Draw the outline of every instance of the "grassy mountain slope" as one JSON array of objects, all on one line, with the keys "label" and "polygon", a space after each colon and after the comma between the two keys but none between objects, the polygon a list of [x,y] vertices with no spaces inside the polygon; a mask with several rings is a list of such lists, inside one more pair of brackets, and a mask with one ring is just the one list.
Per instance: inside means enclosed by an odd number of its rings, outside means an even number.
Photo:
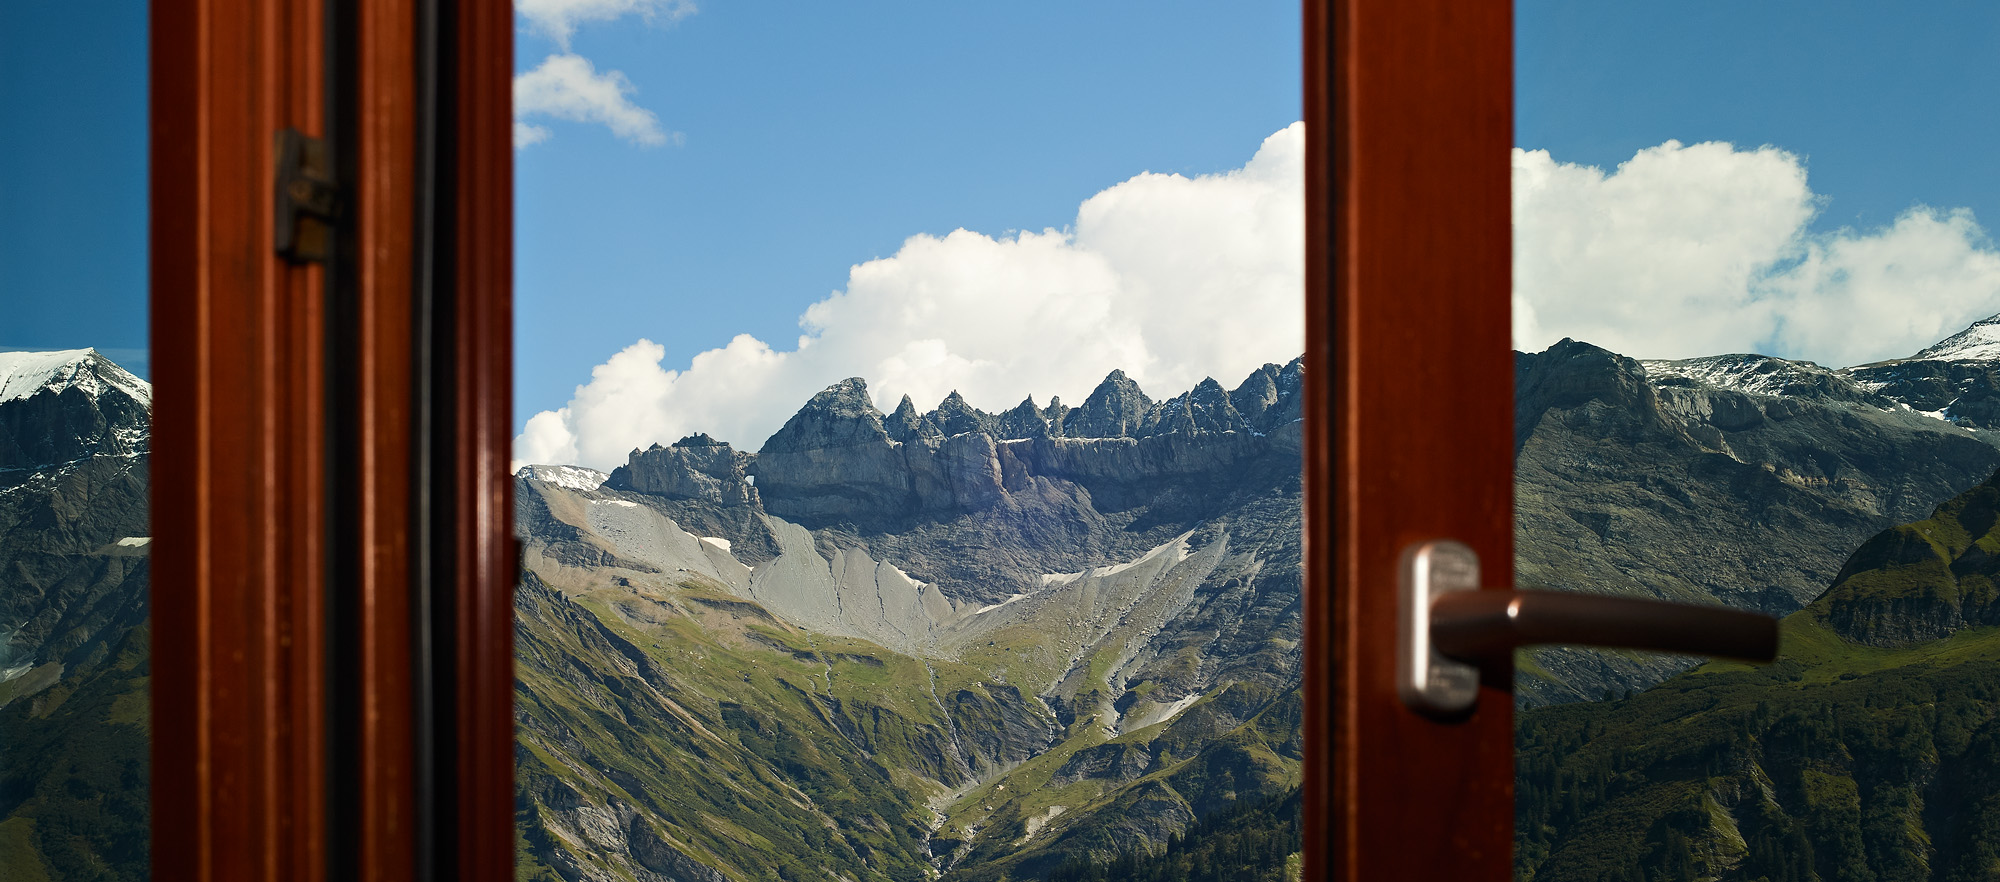
[{"label": "grassy mountain slope", "polygon": [[[956,758],[924,665],[861,641],[817,637],[787,626],[754,605],[691,580],[682,591],[649,595],[608,592],[567,597],[531,573],[524,579],[517,604],[520,811],[534,863],[565,866],[564,878],[646,878],[639,871],[701,879],[823,879],[822,866],[856,879],[925,879],[929,814],[922,802],[941,793],[921,771],[942,777]],[[1005,689],[948,666],[936,672],[937,694],[998,721],[1016,721],[989,693]],[[706,875],[689,864],[726,868],[728,873]]]},{"label": "grassy mountain slope", "polygon": [[1301,875],[1301,791],[1297,789],[1267,800],[1244,802],[1206,818],[1183,834],[1176,834],[1159,853],[1128,852],[1109,862],[1072,861],[1049,873],[1045,882],[1298,882]]},{"label": "grassy mountain slope", "polygon": [[[761,514],[734,526],[657,495],[614,489],[583,490],[524,477],[518,495],[527,570],[516,599],[521,879],[893,879],[1029,880],[1076,856],[1110,859],[1135,846],[1160,846],[1203,816],[1298,785],[1301,754],[1296,658],[1297,481],[1128,559],[1049,576],[994,605],[919,595],[898,568]],[[765,549],[753,567],[733,555],[742,547]],[[922,602],[931,612],[918,616],[897,605]],[[729,537],[697,538],[680,523]]]},{"label": "grassy mountain slope", "polygon": [[11,757],[32,758],[32,762],[6,762],[0,772],[0,877],[23,882],[86,880],[138,880],[148,878],[148,722],[149,629],[143,624],[124,632],[101,663],[64,678],[50,688],[0,709],[0,743]]},{"label": "grassy mountain slope", "polygon": [[1988,624],[1991,549],[2000,547],[1995,525],[1996,478],[1947,502],[1928,519],[1886,530],[1858,549],[1825,594],[1784,621],[1781,659],[1767,668],[1713,662],[1626,700],[1533,709],[1522,714],[1517,732],[1517,877],[1536,880],[1768,880],[1772,882],[1988,879],[2000,872],[2000,629]]}]

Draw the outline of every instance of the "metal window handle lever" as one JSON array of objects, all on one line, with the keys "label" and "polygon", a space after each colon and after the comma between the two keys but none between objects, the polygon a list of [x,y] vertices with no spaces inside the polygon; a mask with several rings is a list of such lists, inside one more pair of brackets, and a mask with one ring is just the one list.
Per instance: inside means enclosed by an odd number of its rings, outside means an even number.
[{"label": "metal window handle lever", "polygon": [[1506,660],[1517,647],[1540,644],[1572,644],[1724,657],[1761,662],[1774,660],[1778,646],[1778,620],[1762,614],[1725,608],[1549,591],[1480,591],[1478,555],[1461,543],[1441,539],[1407,547],[1400,566],[1401,607],[1398,670],[1399,693],[1410,707],[1439,718],[1452,718],[1468,712],[1477,698],[1481,662]]}]

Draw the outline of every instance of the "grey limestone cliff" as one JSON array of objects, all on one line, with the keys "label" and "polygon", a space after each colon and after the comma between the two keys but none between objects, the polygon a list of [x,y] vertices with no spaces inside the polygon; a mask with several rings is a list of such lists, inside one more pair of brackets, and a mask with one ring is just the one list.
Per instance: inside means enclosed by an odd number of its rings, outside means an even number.
[{"label": "grey limestone cliff", "polygon": [[633,450],[627,464],[614,470],[605,482],[607,486],[678,499],[701,500],[727,506],[751,505],[756,501],[757,491],[745,474],[750,457],[704,434],[697,434],[682,439],[668,448],[656,444],[644,451]]}]

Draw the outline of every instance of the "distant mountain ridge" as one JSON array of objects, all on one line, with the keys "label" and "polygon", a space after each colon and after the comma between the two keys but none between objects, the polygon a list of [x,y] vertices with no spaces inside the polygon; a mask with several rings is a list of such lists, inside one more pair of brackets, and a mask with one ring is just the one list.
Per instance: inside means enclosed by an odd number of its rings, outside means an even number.
[{"label": "distant mountain ridge", "polygon": [[[1162,512],[1201,508],[1209,490],[1226,496],[1237,467],[1274,475],[1298,470],[1303,364],[1262,366],[1230,393],[1210,379],[1177,397],[1154,403],[1121,371],[1113,371],[1077,409],[1053,399],[1045,410],[1029,400],[1002,414],[981,413],[953,392],[932,412],[918,416],[907,397],[886,417],[873,406],[863,379],[846,379],[815,395],[752,455],[701,434],[633,453],[605,479],[605,487],[730,508],[761,509],[812,529],[881,534],[883,542],[910,530],[924,531],[961,515],[1060,557],[1065,570],[1084,567],[1096,552],[1138,555],[1170,537],[1162,528],[1115,535],[1089,525],[1143,503]],[[985,603],[1014,593],[1002,587],[1040,576],[999,559],[969,568],[963,558],[920,554],[910,562],[921,579],[950,584]],[[734,527],[714,527],[753,562],[775,547],[769,532],[738,515]],[[1065,514],[1080,505],[1093,512],[1079,519]],[[719,514],[687,512],[707,523]]]},{"label": "distant mountain ridge", "polygon": [[[1903,361],[1843,370],[1765,356],[1739,355],[1642,362],[1566,339],[1539,353],[1516,354],[1516,482],[1517,576],[1525,584],[1589,592],[1625,593],[1686,602],[1718,602],[1782,615],[1797,610],[1825,588],[1853,548],[1882,529],[1921,518],[1939,503],[1988,478],[2000,464],[2000,435],[1967,416],[1969,405],[1908,394],[1948,384],[1944,377],[1976,376],[1990,382],[2000,361]],[[1528,704],[1585,699],[1648,686],[1692,664],[1687,659],[1544,647],[1523,656],[1518,694]]]},{"label": "distant mountain ridge", "polygon": [[1721,355],[1672,361],[1652,360],[1644,362],[1647,369],[1665,376],[1677,376],[1710,386],[1755,394],[1795,396],[1818,394],[1890,407],[1900,407],[1969,429],[2000,429],[2000,313],[1981,320],[1909,357],[1842,368],[1827,368],[1815,363],[1748,354]]}]

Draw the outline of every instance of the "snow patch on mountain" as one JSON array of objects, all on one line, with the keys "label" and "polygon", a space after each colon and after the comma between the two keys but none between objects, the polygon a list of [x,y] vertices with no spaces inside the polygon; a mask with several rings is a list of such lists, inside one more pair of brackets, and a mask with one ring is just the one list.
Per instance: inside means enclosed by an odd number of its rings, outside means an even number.
[{"label": "snow patch on mountain", "polygon": [[569,465],[527,465],[516,472],[516,476],[529,478],[568,489],[586,492],[595,490],[609,478],[606,473],[584,467]]},{"label": "snow patch on mountain", "polygon": [[1916,354],[1911,360],[1978,361],[2000,360],[2000,315],[1995,315],[1975,323],[1964,330]]},{"label": "snow patch on mountain", "polygon": [[1642,362],[1649,379],[1657,383],[1664,379],[1675,378],[1706,386],[1772,396],[1791,394],[1801,386],[1832,379],[1844,385],[1860,386],[1850,378],[1809,361],[1797,361],[1752,354],[1732,354],[1677,360],[1647,360]]},{"label": "snow patch on mountain", "polygon": [[110,389],[116,389],[149,406],[151,402],[151,384],[126,371],[92,348],[69,350],[32,352],[0,352],[0,402],[25,399],[44,391],[60,392],[76,387],[94,397]]}]

